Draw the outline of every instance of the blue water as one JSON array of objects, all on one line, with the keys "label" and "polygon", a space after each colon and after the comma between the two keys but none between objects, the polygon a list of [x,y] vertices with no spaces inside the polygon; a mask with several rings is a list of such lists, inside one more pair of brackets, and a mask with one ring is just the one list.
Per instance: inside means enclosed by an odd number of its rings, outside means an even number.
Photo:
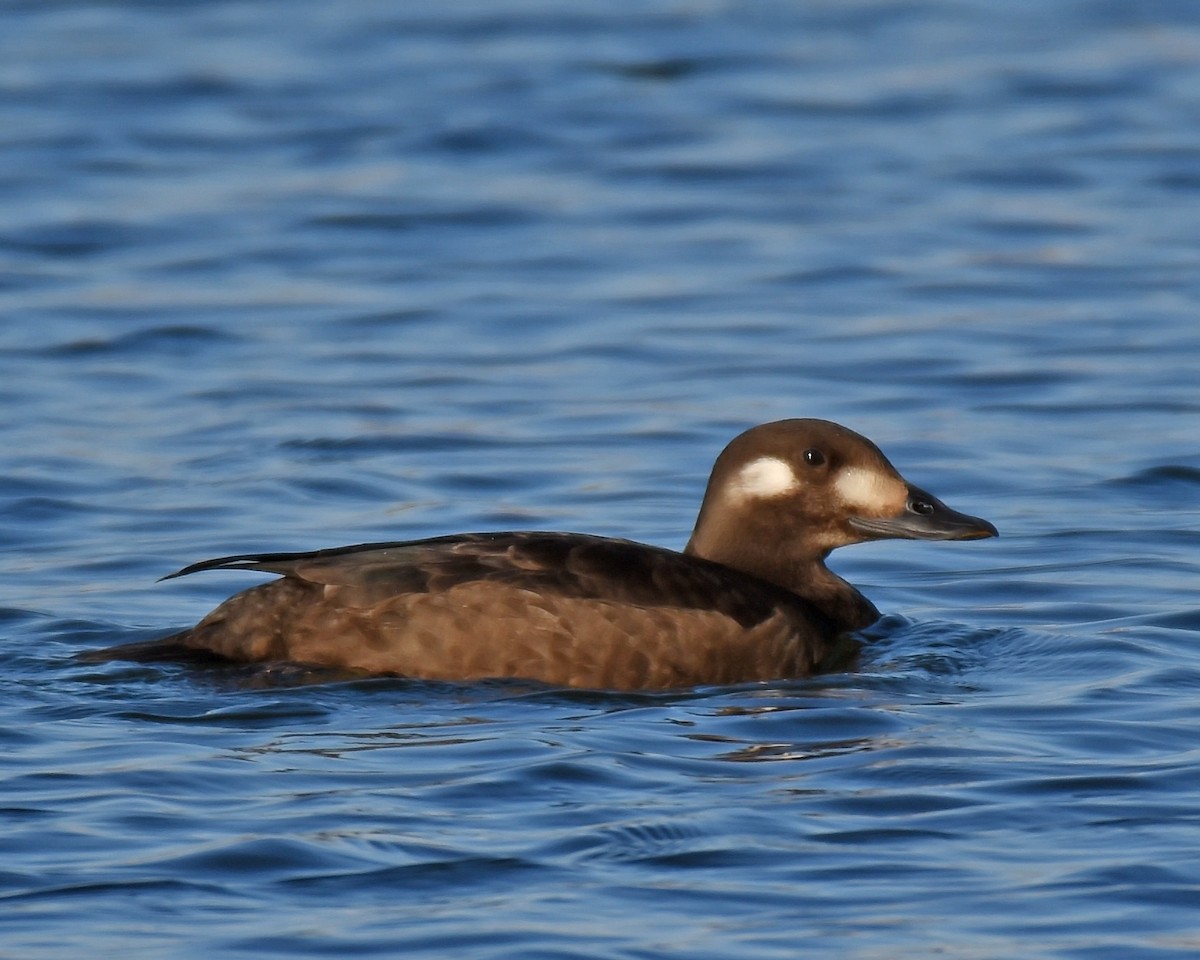
[{"label": "blue water", "polygon": [[[777,2],[529,0],[328,4],[310,0],[84,3],[11,0],[0,8],[0,802],[0,956],[13,958],[412,957],[766,960],[771,957],[1172,959],[1200,953],[1200,8],[1191,2]],[[254,577],[222,573],[155,585],[157,577],[206,556],[502,528],[570,529],[683,546],[714,454],[741,428],[784,416],[827,416],[873,437],[912,481],[1000,527],[1002,539],[968,544],[876,544],[839,552],[834,565],[885,610],[855,671],[810,680],[639,696],[559,691],[520,683],[309,682],[294,674],[75,661],[75,653],[181,629]]]}]

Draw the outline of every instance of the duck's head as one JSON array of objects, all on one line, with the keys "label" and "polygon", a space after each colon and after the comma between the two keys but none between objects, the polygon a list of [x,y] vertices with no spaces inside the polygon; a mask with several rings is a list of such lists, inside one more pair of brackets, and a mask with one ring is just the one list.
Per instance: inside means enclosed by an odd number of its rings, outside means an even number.
[{"label": "duck's head", "polygon": [[811,419],[792,419],[756,426],[732,440],[715,462],[696,525],[685,552],[726,564],[791,588],[833,549],[862,541],[890,538],[933,540],[969,540],[997,536],[997,529],[987,521],[952,510],[935,497],[906,481],[870,440],[833,422]]}]

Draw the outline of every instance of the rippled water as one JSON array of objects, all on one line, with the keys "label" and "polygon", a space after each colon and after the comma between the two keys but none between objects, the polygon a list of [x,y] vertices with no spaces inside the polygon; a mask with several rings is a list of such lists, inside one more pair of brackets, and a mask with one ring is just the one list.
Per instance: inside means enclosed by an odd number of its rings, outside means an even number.
[{"label": "rippled water", "polygon": [[[1200,951],[1199,647],[1200,294],[1200,12],[1190,3],[687,2],[222,3],[10,2],[0,9],[0,716],[0,956],[22,957],[463,956],[486,958],[1066,957],[1093,960],[1190,957]],[[855,671],[812,680],[641,696],[562,692],[519,683],[308,682],[300,674],[76,662],[74,653],[182,628],[250,578],[221,574],[155,585],[156,577],[204,556],[518,526],[609,533],[679,547],[686,540],[712,457],[748,424],[795,415],[830,417],[868,434],[913,481],[999,526],[1002,539],[972,544],[877,544],[843,552],[834,564],[887,611]]]}]

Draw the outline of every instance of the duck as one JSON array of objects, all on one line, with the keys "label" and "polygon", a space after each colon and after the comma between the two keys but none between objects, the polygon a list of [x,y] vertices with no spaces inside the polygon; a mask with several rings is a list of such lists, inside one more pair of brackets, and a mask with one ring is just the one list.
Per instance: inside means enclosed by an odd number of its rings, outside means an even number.
[{"label": "duck", "polygon": [[246,554],[198,561],[162,579],[213,570],[244,570],[277,575],[228,598],[194,626],[162,638],[101,651],[94,659],[168,660],[197,658],[244,664],[292,664],[372,675],[455,682],[510,678],[569,688],[646,691],[804,678],[844,661],[844,640],[880,619],[876,605],[825,565],[831,550],[882,539],[975,540],[999,535],[987,520],[955,511],[903,478],[874,443],[848,428],[826,420],[796,418],[761,424],[733,438],[715,460],[691,535],[682,552],[625,539],[574,533],[527,531],[467,533],[414,540],[366,543],[307,552]]}]

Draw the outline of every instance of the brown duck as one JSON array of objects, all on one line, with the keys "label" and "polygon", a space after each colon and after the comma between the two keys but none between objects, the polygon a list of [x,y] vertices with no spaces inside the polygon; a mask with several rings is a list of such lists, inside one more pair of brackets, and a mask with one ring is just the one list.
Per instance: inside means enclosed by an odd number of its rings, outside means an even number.
[{"label": "brown duck", "polygon": [[732,440],[715,462],[692,537],[682,553],[630,541],[571,533],[516,532],[462,534],[415,541],[365,544],[310,552],[242,555],[198,562],[170,576],[216,569],[241,569],[280,574],[279,578],[236,594],[190,629],[162,639],[98,652],[94,659],[165,659],[202,656],[237,662],[287,662],[425,679],[527,678],[561,686],[616,689],[657,689],[807,676],[832,660],[842,634],[869,626],[880,614],[870,601],[824,565],[831,549],[882,538],[969,540],[998,535],[986,520],[958,513],[904,480],[871,441],[833,422],[795,418],[754,427]]}]

